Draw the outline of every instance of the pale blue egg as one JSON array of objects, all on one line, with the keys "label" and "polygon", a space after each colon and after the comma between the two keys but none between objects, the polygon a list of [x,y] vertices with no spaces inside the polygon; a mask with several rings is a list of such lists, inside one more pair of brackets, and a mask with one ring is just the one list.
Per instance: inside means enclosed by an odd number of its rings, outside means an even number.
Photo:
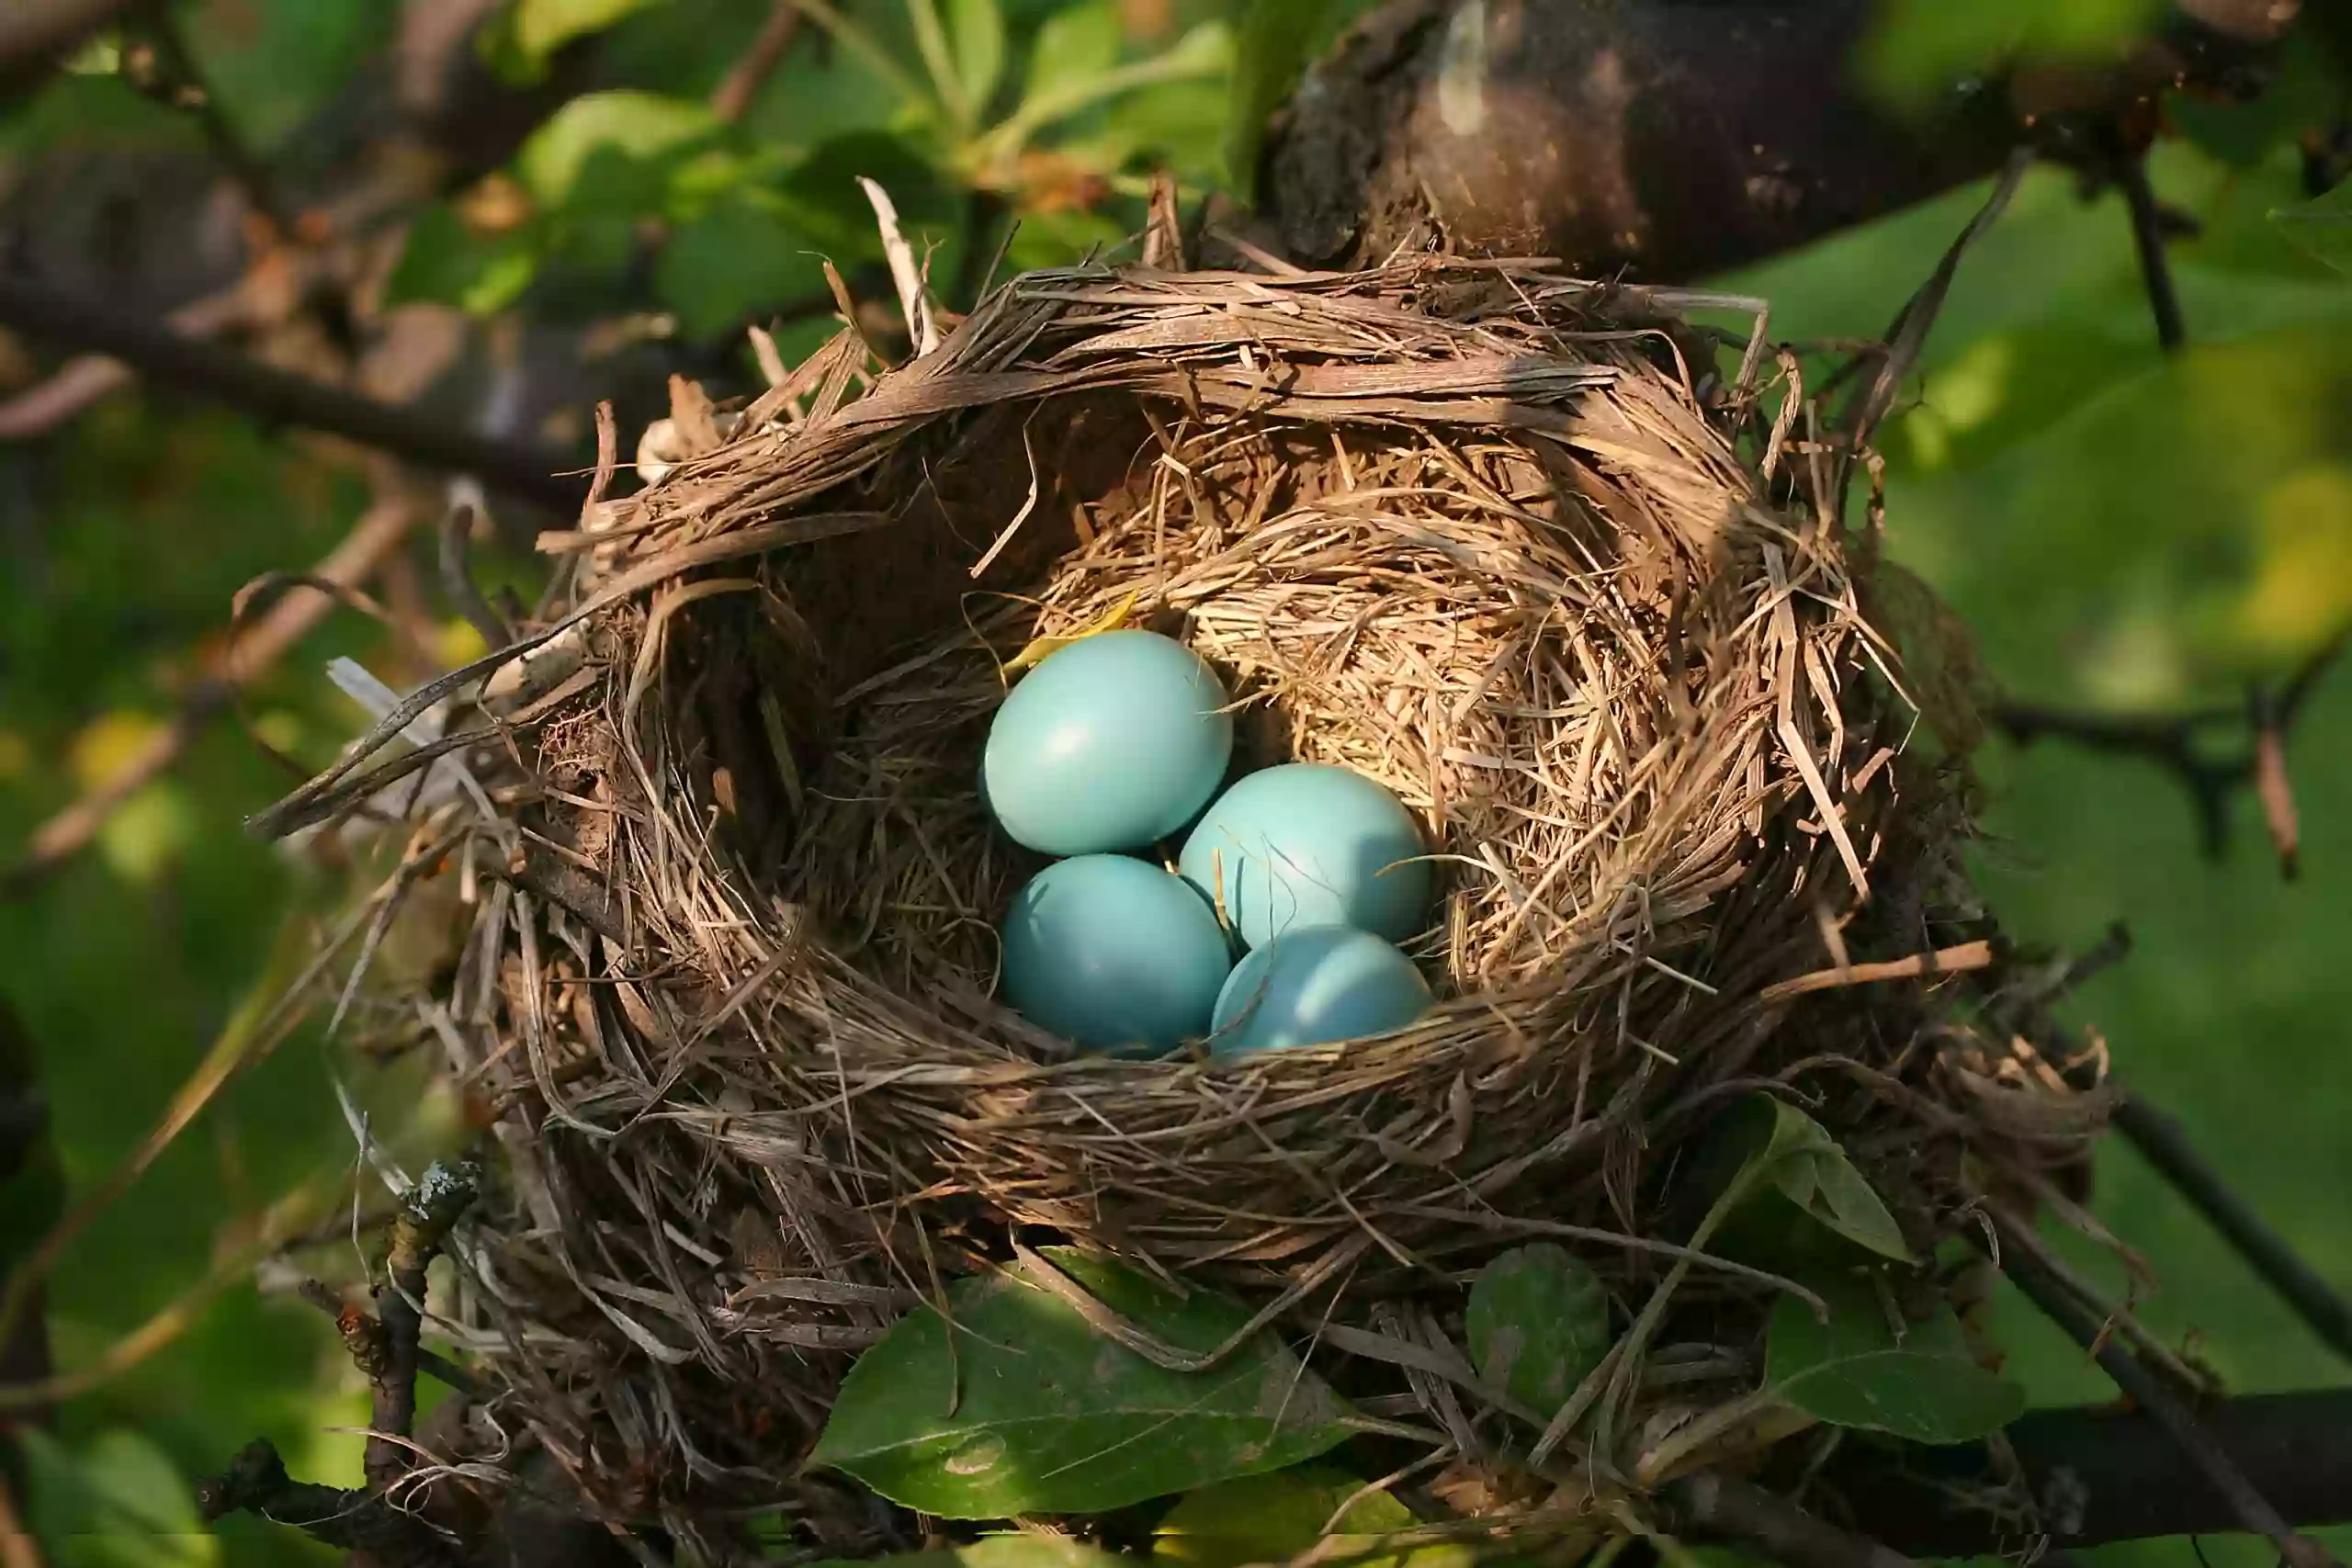
[{"label": "pale blue egg", "polygon": [[1142,849],[1182,829],[1213,795],[1229,765],[1234,727],[1223,684],[1200,658],[1176,640],[1146,631],[1119,631],[1090,637],[1051,654],[1015,685],[992,720],[982,763],[982,796],[1012,839],[1039,852],[1060,856]]},{"label": "pale blue egg", "polygon": [[1350,925],[1397,942],[1423,929],[1432,880],[1417,824],[1403,804],[1383,785],[1349,769],[1295,762],[1245,775],[1214,803],[1185,840],[1180,861],[1182,874],[1208,894],[1247,946],[1256,948],[1292,926]]},{"label": "pale blue egg", "polygon": [[1415,964],[1396,947],[1366,931],[1344,926],[1295,927],[1245,956],[1232,970],[1216,1002],[1210,1043],[1213,1055],[1223,1058],[1264,1049],[1332,1043],[1389,1032],[1416,1021],[1432,1003],[1430,989]]},{"label": "pale blue egg", "polygon": [[1083,1048],[1123,1055],[1155,1056],[1206,1034],[1219,991],[1232,966],[1227,942],[1212,911],[1192,886],[1156,865],[1121,855],[1080,856],[1052,864],[1033,877],[1017,895],[1001,930],[1003,998],[1030,1021]]}]

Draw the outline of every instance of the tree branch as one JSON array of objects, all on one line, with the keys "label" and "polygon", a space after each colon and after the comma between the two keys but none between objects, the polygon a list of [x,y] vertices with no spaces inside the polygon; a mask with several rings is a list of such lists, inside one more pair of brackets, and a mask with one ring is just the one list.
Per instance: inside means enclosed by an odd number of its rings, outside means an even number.
[{"label": "tree branch", "polygon": [[[176,762],[216,717],[231,706],[242,688],[268,669],[325,617],[336,600],[315,588],[293,589],[269,607],[251,631],[232,644],[223,666],[188,690],[175,718],[108,780],[49,818],[32,835],[21,857],[0,872],[0,901],[21,897],[38,888],[85,849],[119,808]],[[364,513],[348,536],[317,566],[314,576],[348,588],[363,581],[401,543],[415,520],[415,509],[406,495],[389,491]]]},{"label": "tree branch", "polygon": [[2116,1106],[2111,1123],[2213,1227],[2318,1337],[2340,1356],[2352,1360],[2352,1303],[2332,1288],[2227,1182],[2196,1148],[2178,1121],[2138,1094],[2129,1094]]},{"label": "tree branch", "polygon": [[415,1458],[406,1440],[413,1426],[426,1271],[458,1218],[473,1201],[480,1185],[480,1175],[470,1167],[435,1164],[421,1179],[409,1204],[394,1221],[388,1254],[389,1282],[376,1292],[382,1356],[371,1371],[373,1411],[363,1462],[368,1482],[379,1493],[387,1490],[412,1468]]},{"label": "tree branch", "polygon": [[723,124],[740,123],[774,71],[780,65],[801,31],[804,14],[796,0],[775,0],[756,38],[710,96],[709,106],[713,117]]},{"label": "tree branch", "polygon": [[2120,153],[2117,159],[2116,176],[2128,204],[2135,250],[2154,321],[2159,345],[2167,354],[2179,350],[2187,342],[2185,321],[2165,249],[2165,223],[2150,185],[2145,151]]},{"label": "tree branch", "polygon": [[67,51],[107,25],[130,6],[130,0],[15,0],[0,10],[0,72],[12,74]]},{"label": "tree branch", "polygon": [[[2312,652],[2276,692],[2258,683],[2250,689],[2244,708],[2211,707],[2171,716],[2139,717],[2095,714],[2021,703],[1997,703],[1989,710],[1992,720],[2009,739],[2022,747],[2043,738],[2062,739],[2093,750],[2143,758],[2171,773],[2188,793],[2197,818],[2203,853],[2219,860],[2229,844],[2228,808],[2237,789],[2252,786],[2262,803],[2266,826],[2286,877],[2295,878],[2300,869],[2299,830],[2285,761],[2286,740],[2319,682],[2352,639],[2349,625]],[[2227,749],[2217,750],[2208,736],[2243,727],[2246,734]]]},{"label": "tree branch", "polygon": [[[1984,1444],[1929,1448],[1848,1434],[1807,1490],[1815,1508],[1851,1529],[1921,1558],[2013,1555],[2031,1544],[2032,1531],[2020,1515],[1988,1511],[1987,1501],[2033,1506],[2052,1545],[2067,1550],[2156,1537],[2233,1532],[2241,1529],[2229,1503],[2187,1459],[2162,1425],[2144,1410],[2105,1406],[2034,1411],[2011,1425],[2003,1437],[2014,1465],[1999,1461]],[[2304,1529],[2352,1521],[2352,1387],[2221,1400],[2199,1406],[2199,1419],[2213,1443],[2287,1517]]]},{"label": "tree branch", "polygon": [[[2238,1528],[2268,1537],[2290,1568],[2341,1568],[2331,1552],[2296,1529],[2165,1383],[2120,1344],[2107,1337],[2104,1325],[2075,1295],[2018,1247],[2004,1245],[2000,1263],[2003,1271],[2043,1314],[2089,1352],[2118,1387],[2154,1420],[2210,1490],[2222,1499]],[[2007,1242],[2015,1238],[2015,1229],[1996,1219]]]},{"label": "tree branch", "polygon": [[258,1438],[237,1455],[227,1471],[198,1487],[198,1510],[209,1522],[236,1512],[251,1512],[274,1522],[296,1527],[327,1546],[370,1554],[384,1568],[459,1568],[460,1558],[430,1524],[395,1506],[380,1493],[344,1489],[292,1481],[273,1444]]},{"label": "tree branch", "polygon": [[1669,1484],[1661,1495],[1682,1533],[1745,1541],[1760,1548],[1769,1558],[1790,1568],[1920,1568],[1915,1560],[1874,1540],[1856,1536],[1816,1518],[1778,1495],[1731,1477],[1703,1471]]},{"label": "tree branch", "polygon": [[268,367],[243,355],[180,336],[159,324],[119,316],[96,302],[17,276],[0,274],[0,325],[76,351],[99,353],[122,361],[147,378],[199,394],[259,418],[330,434],[439,470],[467,474],[537,503],[568,511],[576,508],[585,485],[578,479],[557,474],[563,459],[537,448],[488,438],[416,412]]},{"label": "tree branch", "polygon": [[159,102],[187,112],[195,118],[215,159],[243,193],[253,210],[266,219],[280,240],[293,237],[293,213],[282,199],[274,178],[230,123],[206,85],[167,0],[141,0],[138,30],[143,37],[141,44],[124,54],[122,75],[135,90]]}]

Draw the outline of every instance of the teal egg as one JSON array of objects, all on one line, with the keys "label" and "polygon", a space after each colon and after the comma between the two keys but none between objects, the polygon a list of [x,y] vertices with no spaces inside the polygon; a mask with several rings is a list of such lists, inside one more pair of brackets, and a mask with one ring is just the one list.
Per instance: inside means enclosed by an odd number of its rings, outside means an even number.
[{"label": "teal egg", "polygon": [[1412,1022],[1431,1006],[1431,992],[1415,964],[1396,947],[1366,931],[1344,926],[1295,927],[1247,954],[1232,970],[1216,1001],[1210,1045],[1214,1055],[1226,1058],[1262,1049],[1325,1043],[1385,1032]]},{"label": "teal egg", "polygon": [[1292,926],[1350,925],[1398,942],[1422,930],[1431,892],[1431,875],[1417,825],[1404,805],[1386,788],[1351,769],[1295,762],[1246,775],[1216,800],[1185,840],[1179,863],[1183,875],[1209,895],[1245,943],[1255,949]]},{"label": "teal egg", "polygon": [[1182,829],[1213,795],[1229,765],[1234,727],[1223,684],[1199,657],[1173,639],[1146,631],[1119,631],[1086,637],[1050,655],[1014,686],[992,720],[982,763],[982,795],[1001,824],[1016,841],[1046,854],[1063,856],[1141,849]]},{"label": "teal egg", "polygon": [[1098,854],[1060,861],[1035,875],[1017,895],[1001,929],[1003,999],[1032,1021],[1085,1049],[1125,1055],[1158,1055],[1207,1033],[1216,999],[1232,964],[1227,942],[1212,911],[1190,884],[1155,865],[1125,856]]}]

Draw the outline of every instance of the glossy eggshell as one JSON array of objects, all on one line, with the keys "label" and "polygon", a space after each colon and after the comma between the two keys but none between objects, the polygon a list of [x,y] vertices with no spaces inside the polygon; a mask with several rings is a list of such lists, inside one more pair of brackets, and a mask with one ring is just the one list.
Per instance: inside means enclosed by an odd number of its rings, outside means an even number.
[{"label": "glossy eggshell", "polygon": [[1003,999],[1030,1021],[1087,1050],[1126,1055],[1157,1055],[1206,1034],[1217,996],[1232,966],[1228,944],[1207,905],[1189,884],[1154,864],[1120,855],[1087,855],[1056,863],[1038,874],[1018,893],[1001,928]]},{"label": "glossy eggshell", "polygon": [[1383,785],[1349,769],[1294,762],[1246,775],[1217,799],[1188,835],[1180,856],[1182,874],[1207,893],[1246,945],[1255,948],[1293,926],[1351,925],[1397,942],[1422,930],[1430,896],[1431,874],[1417,824],[1403,804]]},{"label": "glossy eggshell", "polygon": [[1248,954],[1234,967],[1216,1003],[1210,1043],[1213,1055],[1224,1058],[1260,1050],[1350,1040],[1398,1029],[1419,1018],[1431,1005],[1431,992],[1417,966],[1401,951],[1370,932],[1346,926],[1295,927]]},{"label": "glossy eggshell", "polygon": [[1053,653],[1014,685],[992,721],[982,762],[982,795],[1009,836],[1041,853],[1061,856],[1142,849],[1182,829],[1212,796],[1228,768],[1234,729],[1226,692],[1215,673],[1183,644],[1151,632],[1120,631],[1087,637]]}]

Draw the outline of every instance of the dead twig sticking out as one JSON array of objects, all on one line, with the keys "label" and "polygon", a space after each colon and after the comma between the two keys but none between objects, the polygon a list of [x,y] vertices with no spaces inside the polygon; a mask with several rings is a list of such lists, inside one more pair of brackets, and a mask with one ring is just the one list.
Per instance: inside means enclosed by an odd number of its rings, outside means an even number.
[{"label": "dead twig sticking out", "polygon": [[[20,858],[0,873],[0,898],[22,897],[40,886],[86,847],[119,807],[177,762],[212,721],[232,705],[242,689],[277,662],[299,641],[320,624],[335,603],[331,593],[301,587],[281,596],[232,646],[219,669],[188,690],[177,715],[113,776],[51,818],[34,832]],[[401,544],[416,519],[414,504],[400,489],[379,486],[379,495],[342,542],[320,562],[314,577],[350,589],[368,578]]]},{"label": "dead twig sticking out", "polygon": [[796,0],[775,0],[759,33],[711,95],[709,107],[712,117],[723,124],[740,123],[772,74],[783,62],[801,31],[804,16]]},{"label": "dead twig sticking out", "polygon": [[2335,1557],[2318,1542],[2300,1533],[2254,1484],[2169,1387],[2121,1345],[2108,1336],[2106,1327],[2083,1303],[2035,1261],[2027,1247],[2017,1246],[2017,1227],[1996,1217],[2002,1241],[2000,1268],[2035,1307],[2090,1354],[2119,1389],[2156,1422],[2209,1486],[2225,1501],[2241,1528],[2269,1538],[2289,1568],[2342,1568]]},{"label": "dead twig sticking out", "polygon": [[[2021,746],[2047,737],[2064,739],[2094,750],[2143,758],[2172,773],[2188,793],[2197,815],[2203,853],[2218,861],[2228,848],[2228,806],[2239,787],[2255,788],[2283,875],[2292,880],[2300,870],[2300,831],[2286,768],[2286,739],[2318,683],[2352,637],[2349,625],[2312,653],[2281,687],[2253,686],[2243,708],[2214,706],[2177,716],[2141,717],[2093,714],[2021,703],[1996,704],[1990,716],[2007,737]],[[2217,751],[2206,737],[2243,725],[2249,733],[2240,744]]]},{"label": "dead twig sticking out", "polygon": [[2324,1342],[2347,1360],[2352,1360],[2352,1303],[2330,1286],[2205,1158],[2176,1119],[2137,1093],[2125,1097],[2112,1112],[2112,1124],[2212,1226]]}]

